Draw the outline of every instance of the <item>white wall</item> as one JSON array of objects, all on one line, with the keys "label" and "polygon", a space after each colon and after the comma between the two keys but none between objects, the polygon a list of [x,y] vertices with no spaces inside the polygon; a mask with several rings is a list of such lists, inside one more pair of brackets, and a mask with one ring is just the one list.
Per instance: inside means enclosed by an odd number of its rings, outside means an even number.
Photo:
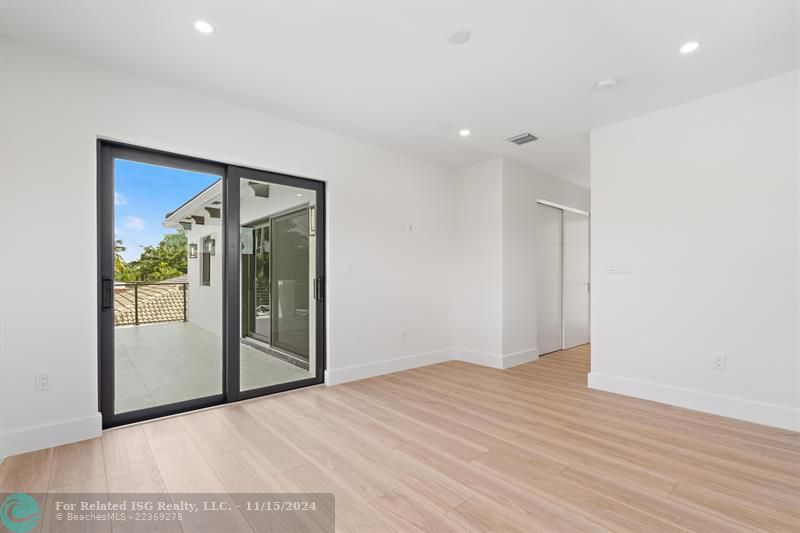
[{"label": "white wall", "polygon": [[454,272],[457,283],[454,300],[455,346],[456,357],[476,363],[503,368],[535,359],[538,355],[536,258],[537,200],[542,199],[589,211],[589,191],[504,158],[497,158],[463,168],[456,172],[456,244]]},{"label": "white wall", "polygon": [[[187,320],[192,323],[219,336],[222,334],[222,293],[223,279],[222,275],[223,267],[223,242],[221,228],[219,224],[200,225],[192,224],[192,229],[185,232],[189,243],[196,243],[198,248],[197,257],[187,259],[188,292],[187,297]],[[215,241],[215,253],[210,259],[210,285],[205,286],[201,284],[202,244],[204,237],[212,237]]]},{"label": "white wall", "polygon": [[501,357],[503,348],[503,222],[502,159],[497,158],[459,169],[455,174],[456,228],[454,241],[454,341],[456,350],[463,358],[478,361]]},{"label": "white wall", "polygon": [[[592,361],[590,386],[786,428],[800,429],[800,347],[798,339],[798,231],[798,75],[797,71],[592,131]],[[630,263],[629,274],[607,273],[608,263]],[[713,369],[714,353],[726,354],[727,370]]]},{"label": "white wall", "polygon": [[[98,136],[205,158],[326,180],[329,186],[328,379],[333,382],[423,362],[452,352],[450,296],[450,243],[453,214],[451,175],[436,165],[188,91],[97,66],[5,38],[0,43],[0,194],[0,294],[0,339],[2,423],[7,453],[89,437],[100,431],[97,401],[96,260],[96,140]],[[51,391],[34,393],[32,375],[42,370],[50,374]],[[414,233],[400,233],[402,223],[415,224]],[[70,227],[68,234],[55,232],[55,227]]]}]

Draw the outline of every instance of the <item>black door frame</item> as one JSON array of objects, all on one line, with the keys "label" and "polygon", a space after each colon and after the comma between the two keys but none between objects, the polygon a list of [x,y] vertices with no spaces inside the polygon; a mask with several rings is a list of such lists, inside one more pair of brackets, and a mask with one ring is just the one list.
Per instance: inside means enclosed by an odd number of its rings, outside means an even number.
[{"label": "black door frame", "polygon": [[[97,143],[97,247],[98,403],[102,416],[103,429],[312,385],[323,383],[326,360],[325,270],[326,266],[326,209],[325,182],[254,169],[101,139]],[[162,166],[219,175],[222,179],[223,193],[222,225],[224,238],[222,300],[222,394],[117,414],[114,413],[114,258],[114,159],[123,159]],[[313,190],[316,194],[316,276],[314,286],[316,313],[316,372],[315,377],[240,392],[240,289],[239,285],[240,245],[239,217],[240,213],[239,183],[243,179]]]}]

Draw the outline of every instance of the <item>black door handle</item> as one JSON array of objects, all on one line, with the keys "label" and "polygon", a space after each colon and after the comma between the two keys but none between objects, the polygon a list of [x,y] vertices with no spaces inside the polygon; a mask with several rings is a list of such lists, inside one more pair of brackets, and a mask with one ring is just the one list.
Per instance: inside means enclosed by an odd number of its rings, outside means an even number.
[{"label": "black door handle", "polygon": [[107,310],[113,307],[114,292],[113,291],[113,279],[106,277],[102,277],[102,309]]},{"label": "black door handle", "polygon": [[321,302],[324,301],[324,278],[320,277],[314,278],[314,299]]}]

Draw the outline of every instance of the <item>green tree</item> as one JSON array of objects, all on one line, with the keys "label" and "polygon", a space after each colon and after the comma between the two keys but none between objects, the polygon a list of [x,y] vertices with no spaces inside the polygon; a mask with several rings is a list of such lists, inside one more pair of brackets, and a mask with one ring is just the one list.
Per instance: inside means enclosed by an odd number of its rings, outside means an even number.
[{"label": "green tree", "polygon": [[118,281],[131,282],[135,281],[156,282],[184,275],[187,271],[187,239],[183,231],[179,229],[179,233],[165,234],[160,242],[155,246],[145,246],[139,259],[125,263],[118,277]]}]

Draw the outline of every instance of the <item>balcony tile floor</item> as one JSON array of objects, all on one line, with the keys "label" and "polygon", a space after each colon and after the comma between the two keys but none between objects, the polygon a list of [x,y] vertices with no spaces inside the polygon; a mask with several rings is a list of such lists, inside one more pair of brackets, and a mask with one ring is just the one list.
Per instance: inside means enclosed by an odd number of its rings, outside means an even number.
[{"label": "balcony tile floor", "polygon": [[[115,328],[115,411],[119,413],[182,401],[221,393],[222,360],[221,355],[221,338],[215,334],[190,323],[180,322]],[[243,390],[313,377],[311,373],[249,346],[241,344],[241,385]]]}]

